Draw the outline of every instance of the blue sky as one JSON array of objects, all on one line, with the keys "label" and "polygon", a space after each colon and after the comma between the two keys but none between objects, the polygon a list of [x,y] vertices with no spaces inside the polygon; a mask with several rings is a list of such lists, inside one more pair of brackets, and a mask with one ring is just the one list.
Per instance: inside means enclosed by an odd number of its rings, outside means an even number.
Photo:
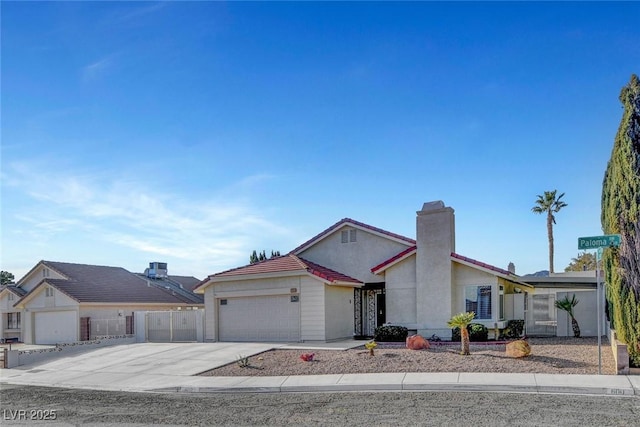
[{"label": "blue sky", "polygon": [[456,210],[456,252],[503,268],[513,261],[520,275],[548,268],[545,218],[531,213],[537,194],[558,188],[569,205],[557,215],[555,267],[559,272],[578,254],[577,237],[600,234],[600,187],[622,111],[617,95],[633,73],[640,73],[640,3],[306,3],[2,2],[1,268],[21,277],[40,259],[117,266],[141,272],[150,261],[167,261],[172,274],[206,275],[245,264],[252,249],[288,251],[345,216],[414,238],[416,213],[425,201],[442,200]]}]

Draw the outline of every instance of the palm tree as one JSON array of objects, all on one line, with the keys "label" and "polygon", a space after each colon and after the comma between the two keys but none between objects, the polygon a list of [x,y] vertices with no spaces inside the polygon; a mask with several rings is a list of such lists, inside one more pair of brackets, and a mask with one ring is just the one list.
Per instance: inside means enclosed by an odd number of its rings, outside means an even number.
[{"label": "palm tree", "polygon": [[579,302],[576,297],[574,293],[571,299],[569,299],[568,295],[562,299],[555,302],[556,309],[557,308],[567,312],[571,318],[574,337],[579,338],[581,334],[578,322],[575,318],[573,313],[573,309]]},{"label": "palm tree", "polygon": [[448,326],[452,328],[458,327],[460,329],[461,343],[461,355],[470,355],[469,345],[470,341],[469,337],[469,333],[467,327],[473,320],[475,316],[475,312],[465,312],[454,315],[448,322]]},{"label": "palm tree", "polygon": [[567,206],[565,202],[561,200],[565,193],[563,193],[556,197],[557,190],[545,191],[543,195],[537,195],[536,205],[531,210],[535,213],[540,214],[547,213],[547,228],[549,244],[549,269],[550,273],[554,273],[554,268],[553,264],[554,255],[553,224],[556,224],[554,213],[558,212],[563,208]]}]

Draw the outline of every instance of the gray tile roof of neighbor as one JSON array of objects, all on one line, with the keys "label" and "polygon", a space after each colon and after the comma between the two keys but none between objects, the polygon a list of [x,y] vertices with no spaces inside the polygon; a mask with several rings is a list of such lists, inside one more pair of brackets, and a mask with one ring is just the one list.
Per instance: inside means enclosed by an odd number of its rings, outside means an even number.
[{"label": "gray tile roof of neighbor", "polygon": [[99,266],[47,261],[43,261],[43,264],[68,278],[68,280],[47,278],[43,280],[75,300],[79,302],[114,303],[155,303],[178,304],[196,304],[193,299],[181,293],[170,290],[148,283],[146,279],[119,267]]}]

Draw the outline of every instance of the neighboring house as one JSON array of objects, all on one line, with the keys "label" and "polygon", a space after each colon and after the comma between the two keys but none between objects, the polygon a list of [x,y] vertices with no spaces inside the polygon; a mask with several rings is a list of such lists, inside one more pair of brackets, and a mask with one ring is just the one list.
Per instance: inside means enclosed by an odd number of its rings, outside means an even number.
[{"label": "neighboring house", "polygon": [[22,316],[22,312],[19,310],[14,308],[13,305],[26,294],[26,291],[12,284],[0,287],[0,314],[2,312],[0,324],[0,340],[15,340],[20,341],[21,336]]},{"label": "neighboring house", "polygon": [[434,334],[446,339],[452,335],[446,323],[454,313],[473,310],[478,314],[475,321],[491,328],[504,326],[506,319],[524,318],[525,293],[534,289],[513,273],[460,255],[455,252],[455,225],[453,209],[439,201],[424,204],[416,219],[416,240],[345,218],[293,250],[287,255],[211,275],[193,291],[204,294],[206,327],[205,340],[213,341],[327,341],[356,336],[371,336],[377,326],[387,323],[406,326],[410,331],[429,337]]},{"label": "neighboring house", "polygon": [[50,344],[74,342],[104,335],[121,335],[133,333],[133,311],[185,309],[202,308],[202,297],[191,292],[198,278],[167,275],[166,263],[152,263],[144,274],[136,274],[119,267],[100,266],[46,261],[41,261],[13,286],[5,287],[0,293],[0,307],[2,318],[1,338],[17,337],[20,341],[31,344]]},{"label": "neighboring house", "polygon": [[[597,308],[596,291],[597,281],[596,271],[556,273],[546,276],[525,275],[520,278],[535,288],[528,296],[526,322],[527,334],[538,336],[573,336],[570,318],[566,312],[555,308],[555,301],[563,299],[566,295],[570,298],[575,294],[579,302],[574,309],[574,315],[579,324],[582,336],[597,336]],[[601,307],[601,313],[604,313],[604,307]],[[606,330],[603,323],[602,331]]]}]

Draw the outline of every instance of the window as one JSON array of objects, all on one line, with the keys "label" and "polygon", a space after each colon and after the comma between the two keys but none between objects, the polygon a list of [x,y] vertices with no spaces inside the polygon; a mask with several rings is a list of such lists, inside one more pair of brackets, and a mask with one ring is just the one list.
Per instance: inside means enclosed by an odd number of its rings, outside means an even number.
[{"label": "window", "polygon": [[52,297],[54,294],[54,289],[50,287],[47,287],[45,291],[45,296],[48,297]]},{"label": "window", "polygon": [[504,286],[500,286],[499,289],[499,320],[504,320]]},{"label": "window", "polygon": [[20,314],[22,314],[18,312],[16,313],[7,313],[7,329],[20,329]]},{"label": "window", "polygon": [[13,301],[14,299],[14,294],[10,293],[9,292],[8,299],[9,301]]},{"label": "window", "polygon": [[349,235],[350,233],[350,242],[356,242],[356,231],[355,229],[351,229]]},{"label": "window", "polygon": [[42,271],[42,277],[49,277],[49,270],[46,268],[45,267]]},{"label": "window", "polygon": [[345,230],[341,232],[341,243],[348,243],[348,240],[349,234],[348,230]]},{"label": "window", "polygon": [[472,311],[476,313],[475,319],[480,320],[492,320],[492,285],[481,285],[479,286],[467,286],[465,289],[465,311]]}]

